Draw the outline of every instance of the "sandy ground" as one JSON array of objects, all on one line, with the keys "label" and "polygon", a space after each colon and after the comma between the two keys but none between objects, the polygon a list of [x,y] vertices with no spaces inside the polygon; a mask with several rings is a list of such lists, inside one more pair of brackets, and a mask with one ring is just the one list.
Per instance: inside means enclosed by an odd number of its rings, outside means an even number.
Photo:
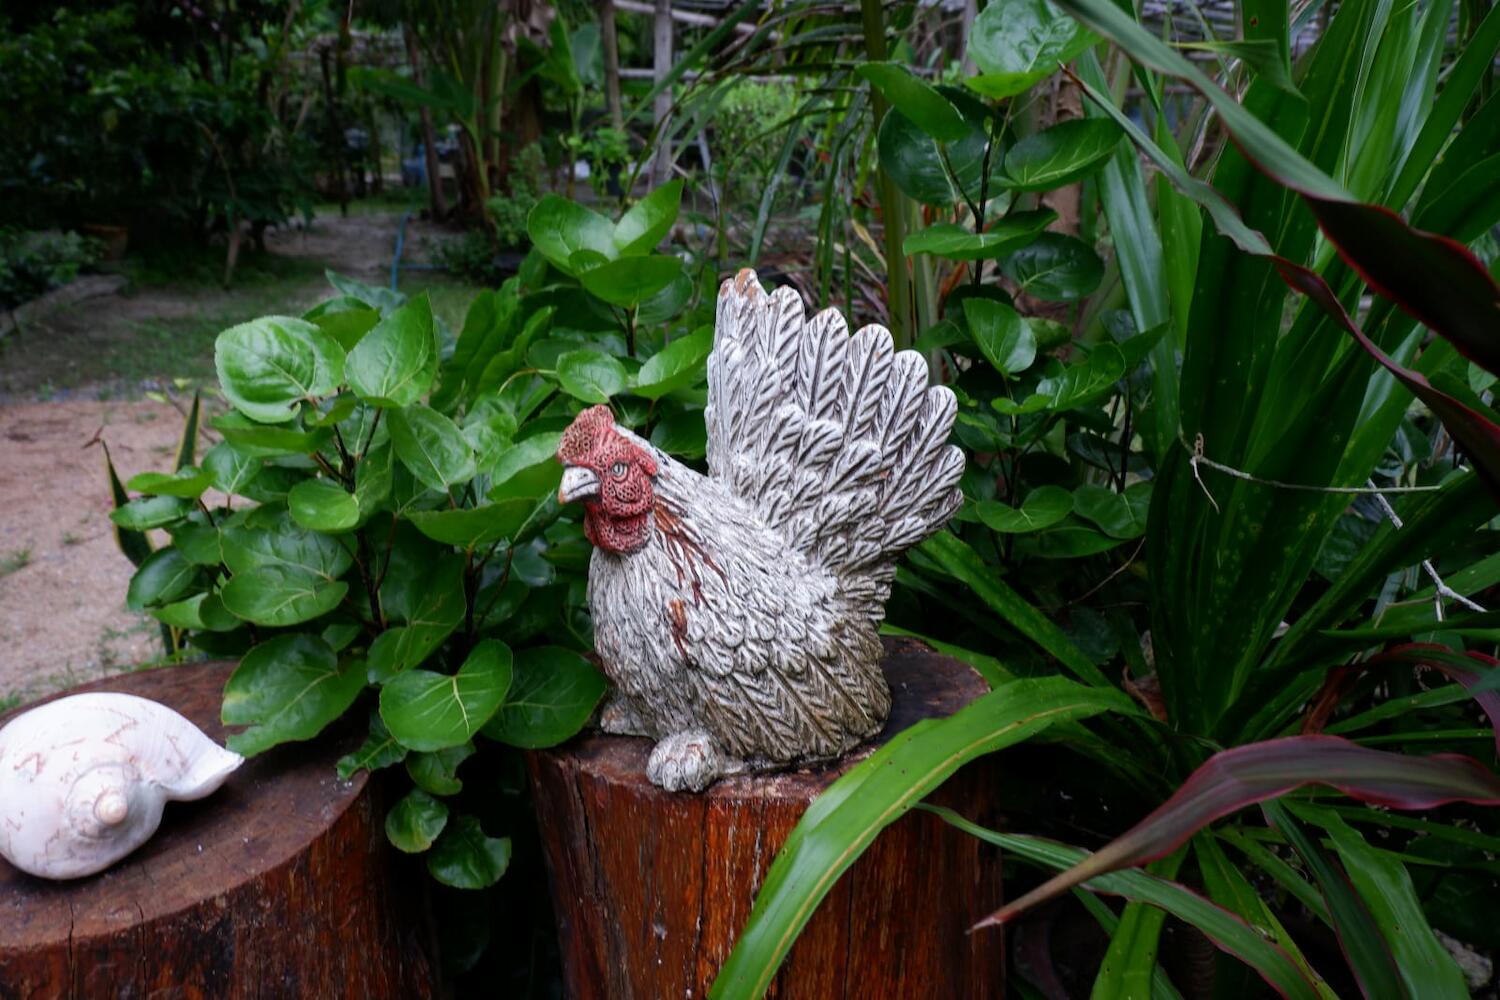
[{"label": "sandy ground", "polygon": [[[0,706],[148,663],[163,655],[155,621],[125,610],[125,592],[134,568],[116,547],[108,517],[111,507],[102,448],[92,442],[97,436],[107,442],[122,479],[143,471],[168,469],[181,432],[183,415],[171,405],[145,400],[89,398],[120,395],[120,386],[80,386],[60,401],[36,402],[36,390],[49,358],[57,365],[97,350],[123,317],[157,319],[233,304],[233,294],[200,288],[185,292],[157,289],[87,301],[47,320],[46,331],[28,331],[29,342],[0,361],[20,384],[0,398]],[[311,230],[270,234],[272,252],[311,258],[368,283],[385,283],[398,215],[319,218]],[[284,290],[284,311],[296,311],[331,294],[320,280]],[[407,235],[419,260],[439,232],[414,221]]]}]

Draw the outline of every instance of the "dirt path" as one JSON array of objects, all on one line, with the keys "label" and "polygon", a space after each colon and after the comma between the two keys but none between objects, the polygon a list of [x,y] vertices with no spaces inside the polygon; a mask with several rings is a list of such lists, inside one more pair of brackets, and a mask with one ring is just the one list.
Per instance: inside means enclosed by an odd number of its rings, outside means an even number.
[{"label": "dirt path", "polygon": [[[385,284],[399,214],[320,218],[308,231],[271,234],[270,250],[303,266],[300,279],[235,289],[159,287],[83,302],[34,326],[6,343],[0,362],[0,705],[33,697],[89,679],[150,662],[162,654],[154,619],[125,610],[125,592],[134,568],[116,548],[107,514],[111,508],[102,449],[87,444],[98,435],[108,443],[122,478],[170,466],[184,418],[172,405],[129,397],[164,389],[186,404],[193,383],[212,379],[212,338],[222,328],[264,313],[298,311],[331,294],[321,275],[325,266],[372,284]],[[408,231],[409,259],[423,260],[443,232],[413,220]],[[174,377],[193,376],[185,386],[174,388]]]}]

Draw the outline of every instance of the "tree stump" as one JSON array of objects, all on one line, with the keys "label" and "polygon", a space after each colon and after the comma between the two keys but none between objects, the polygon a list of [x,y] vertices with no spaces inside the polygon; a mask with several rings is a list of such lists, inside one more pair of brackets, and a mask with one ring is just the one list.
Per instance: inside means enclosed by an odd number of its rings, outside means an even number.
[{"label": "tree stump", "polygon": [[[0,998],[251,997],[429,997],[435,992],[436,975],[421,914],[421,882],[408,885],[385,843],[380,798],[365,773],[340,782],[334,762],[358,742],[359,734],[346,729],[313,742],[282,747],[249,760],[206,800],[168,803],[159,832],[144,846],[100,875],[62,883],[36,879],[0,860]],[[118,691],[158,700],[184,715],[217,741],[225,736],[219,718],[220,696],[232,663],[182,665],[109,679],[77,689]]]},{"label": "tree stump", "polygon": [[[837,764],[819,768],[722,780],[702,794],[668,793],[650,784],[644,775],[650,740],[597,734],[528,757],[547,857],[569,998],[703,998],[742,928],[771,861],[812,799],[876,747],[920,719],[947,716],[988,690],[969,667],[909,640],[888,640],[883,668],[894,692],[891,719],[878,739]],[[1004,946],[995,934],[967,935],[968,927],[1001,903],[1000,853],[929,814],[913,811],[889,827],[831,889],[790,952],[768,995],[797,998],[995,997],[1004,990]],[[962,770],[932,797],[985,824],[997,820],[997,775],[994,763],[983,759]]]}]

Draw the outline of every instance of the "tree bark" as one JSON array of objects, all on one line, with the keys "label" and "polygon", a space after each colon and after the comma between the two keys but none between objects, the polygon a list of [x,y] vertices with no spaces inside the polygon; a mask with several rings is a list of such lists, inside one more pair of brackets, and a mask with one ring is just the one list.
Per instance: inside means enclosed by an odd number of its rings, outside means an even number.
[{"label": "tree bark", "polygon": [[[657,150],[651,172],[652,188],[667,183],[671,178],[672,168],[675,161],[668,132],[670,126],[669,115],[673,103],[671,90],[668,86],[655,96],[653,108]],[[664,80],[672,67],[674,26],[672,16],[671,0],[655,0],[653,80],[659,84]]]},{"label": "tree bark", "polygon": [[[667,794],[643,777],[650,740],[593,734],[560,748],[528,754],[559,927],[566,995],[575,999],[704,997],[743,927],[772,859],[810,802],[872,749],[920,719],[948,715],[983,693],[986,685],[970,668],[912,641],[889,641],[883,666],[895,697],[891,719],[874,744],[829,767],[723,780],[702,794]],[[1001,903],[1000,852],[926,813],[912,812],[890,826],[832,888],[789,953],[768,995],[786,997],[937,997],[950,1000],[1004,995],[1004,943],[997,937],[967,934],[968,927]],[[988,760],[969,765],[932,797],[983,823],[998,823],[997,767]]]},{"label": "tree bark", "polygon": [[[425,164],[429,190],[430,208],[434,221],[441,221],[447,218],[448,208],[440,174],[440,165],[435,142],[435,134],[431,109],[423,104],[419,109],[419,117],[425,153]],[[415,34],[410,25],[403,24],[403,32],[408,58],[412,68],[413,83],[418,87],[425,89],[425,82],[421,57]]]},{"label": "tree bark", "polygon": [[[359,734],[344,726],[341,733],[269,751],[248,761],[216,793],[199,802],[168,804],[161,827],[148,843],[104,873],[77,881],[49,882],[23,874],[0,859],[0,998],[205,996],[218,998],[367,996],[432,997],[438,979],[422,917],[420,876],[386,846],[380,797],[364,772],[345,782],[335,779],[334,761],[359,743]],[[181,665],[97,682],[78,690],[114,690],[158,700],[180,712],[217,740],[224,738],[218,717],[222,689],[232,663]]]}]

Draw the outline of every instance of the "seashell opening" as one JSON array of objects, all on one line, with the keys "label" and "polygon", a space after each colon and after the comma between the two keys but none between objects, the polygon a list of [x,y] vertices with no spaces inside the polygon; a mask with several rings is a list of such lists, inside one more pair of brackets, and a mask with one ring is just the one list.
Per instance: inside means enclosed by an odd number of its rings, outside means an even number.
[{"label": "seashell opening", "polygon": [[135,769],[127,765],[108,763],[98,765],[84,772],[75,779],[66,796],[65,813],[68,827],[78,836],[90,840],[114,839],[131,816],[133,799],[142,779]]},{"label": "seashell opening", "polygon": [[129,814],[129,800],[119,789],[108,789],[101,793],[95,803],[93,811],[96,818],[104,825],[113,826],[123,823]]}]

